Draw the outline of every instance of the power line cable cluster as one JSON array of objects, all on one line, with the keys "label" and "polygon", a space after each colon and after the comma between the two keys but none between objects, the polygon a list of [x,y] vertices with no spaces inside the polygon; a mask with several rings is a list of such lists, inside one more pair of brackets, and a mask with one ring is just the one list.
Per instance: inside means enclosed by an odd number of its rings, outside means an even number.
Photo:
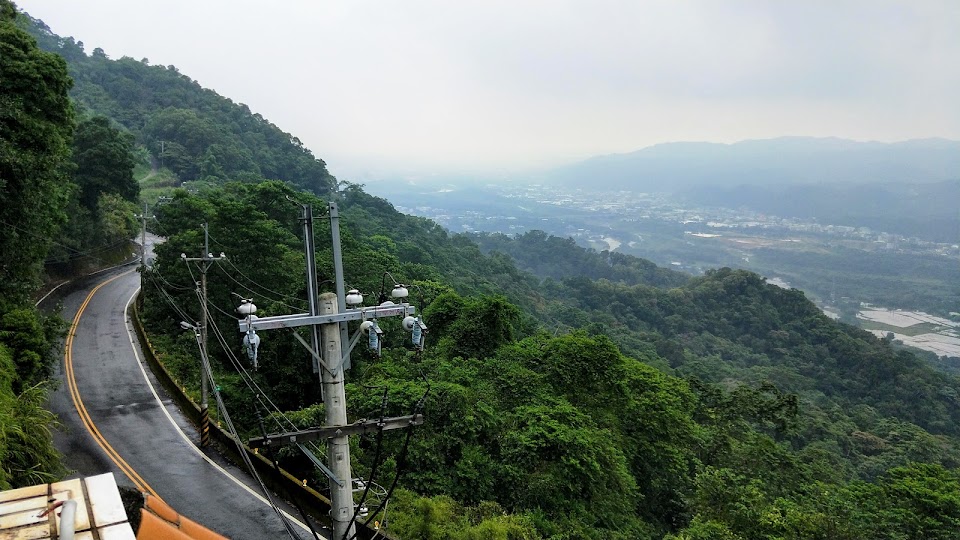
[{"label": "power line cable cluster", "polygon": [[[406,460],[410,443],[412,439],[413,430],[408,428],[397,462],[397,469],[389,489],[382,501],[362,525],[367,528],[381,510],[385,510],[386,506],[389,501],[406,466]],[[422,371],[418,369],[420,374],[427,386],[424,393],[414,406],[411,414],[415,415],[421,412],[424,406],[426,400],[431,390],[431,385]],[[342,536],[341,540],[354,540],[358,534],[359,530],[355,528],[354,533],[347,538],[347,532]],[[357,513],[356,510],[351,520],[352,523],[356,523]],[[365,488],[364,498],[367,492]],[[363,504],[363,497],[360,503]],[[356,509],[359,510],[359,503]],[[373,479],[371,476],[371,483]]]},{"label": "power line cable cluster", "polygon": [[[263,391],[233,352],[222,332],[210,316],[209,318],[214,335],[228,357],[235,370],[241,375],[241,379],[254,396],[255,400],[268,411],[276,411],[271,416],[280,429],[299,429]],[[413,432],[412,428],[407,433],[399,455],[397,470],[389,488],[377,507],[363,523],[364,528],[368,526],[381,511],[385,511],[387,505],[406,466],[406,459]],[[377,470],[381,461],[382,440],[384,432],[382,428],[377,430],[377,439],[374,460],[370,475],[360,500],[355,506],[350,522],[355,523],[369,493],[369,489],[374,482]],[[418,369],[421,377],[427,385],[424,393],[416,403],[411,414],[416,415],[420,413],[431,390],[431,386],[423,371]],[[381,405],[380,421],[382,425],[386,410],[387,398],[385,389]],[[222,311],[208,301],[208,305],[212,306],[222,312]],[[356,529],[350,539],[356,538]],[[314,452],[320,451],[313,445]],[[344,534],[342,540],[346,540],[347,534]]]},{"label": "power line cable cluster", "polygon": [[261,291],[266,291],[274,295],[289,299],[294,297],[270,289],[256,282],[244,274],[228,259],[226,259],[227,264],[248,281],[258,287],[260,291],[254,289],[243,284],[221,267],[218,268],[222,274],[244,290],[258,296],[262,296],[270,300],[278,303],[290,309],[303,311],[304,306],[294,306],[283,301],[272,298]]},{"label": "power line cable cluster", "polygon": [[[280,429],[286,428],[278,418],[283,418],[292,430],[298,428],[269,397],[257,383],[233,352],[219,327],[208,312],[208,318],[217,341],[226,354],[233,367],[241,377],[241,379],[254,396],[254,400],[270,413],[271,418],[275,421]],[[316,539],[317,535],[307,515],[297,502],[293,499],[297,509]],[[233,434],[242,453],[247,461],[250,461],[240,442],[239,436],[234,432]],[[274,457],[274,466],[279,470],[279,465]],[[260,419],[260,409],[256,408],[256,415]],[[313,451],[319,452],[315,445],[311,444]],[[222,401],[218,401],[218,406],[223,407]],[[263,431],[262,420],[260,424]],[[217,386],[214,384],[215,392]],[[281,515],[282,520],[285,517]]]},{"label": "power line cable cluster", "polygon": [[[292,538],[299,538],[298,534],[294,531],[287,518],[276,504],[255,468],[243,445],[216,384],[212,369],[209,365],[205,365],[207,372],[202,375],[211,381],[220,414],[237,444],[239,452],[251,474],[260,486],[267,500],[280,519],[288,535]],[[292,424],[266,395],[262,391],[232,352],[219,328],[211,317],[210,322],[218,341],[227,354],[235,368],[259,401],[263,404],[262,396],[266,398],[268,403]],[[184,319],[191,319],[172,297],[157,281],[152,281],[161,294],[161,296],[175,313]],[[297,505],[298,510],[313,534],[314,538],[317,538],[317,534],[308,518],[301,508]]]},{"label": "power line cable cluster", "polygon": [[235,440],[238,450],[248,469],[259,485],[269,503],[277,515],[283,525],[286,532],[292,540],[297,540],[299,536],[292,527],[288,520],[274,500],[259,474],[256,470],[239,437],[237,430],[230,417],[219,390],[218,391],[212,369],[208,364],[206,368],[207,373],[205,374],[209,379],[213,388],[213,393],[217,402],[220,412],[229,431]]},{"label": "power line cable cluster", "polygon": [[[130,242],[127,239],[121,240],[105,246],[101,246],[84,250],[80,250],[44,236],[39,235],[16,225],[0,220],[0,224],[16,230],[36,239],[46,241],[72,252],[68,255],[67,260],[72,260],[112,249],[122,244]],[[45,265],[64,261],[60,259],[52,259],[48,258],[43,261]]]}]

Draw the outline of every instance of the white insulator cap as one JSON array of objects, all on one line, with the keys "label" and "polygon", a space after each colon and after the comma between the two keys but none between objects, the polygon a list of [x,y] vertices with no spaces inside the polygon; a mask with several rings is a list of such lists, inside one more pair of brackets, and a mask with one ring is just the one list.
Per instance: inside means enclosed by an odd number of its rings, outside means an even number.
[{"label": "white insulator cap", "polygon": [[255,314],[257,310],[257,306],[251,301],[247,300],[243,300],[241,304],[236,311],[241,315],[246,316]]},{"label": "white insulator cap", "polygon": [[373,326],[375,324],[371,321],[367,320],[368,321],[363,321],[360,325],[360,331],[365,334],[367,334]]},{"label": "white insulator cap", "polygon": [[416,318],[412,316],[406,316],[402,321],[402,326],[406,332],[412,331],[416,322]]},{"label": "white insulator cap", "polygon": [[400,284],[396,284],[393,289],[391,293],[391,297],[396,299],[400,299],[407,298],[409,293],[407,288]]},{"label": "white insulator cap", "polygon": [[352,289],[346,294],[345,300],[346,304],[351,305],[358,305],[363,303],[363,297],[357,289]]}]

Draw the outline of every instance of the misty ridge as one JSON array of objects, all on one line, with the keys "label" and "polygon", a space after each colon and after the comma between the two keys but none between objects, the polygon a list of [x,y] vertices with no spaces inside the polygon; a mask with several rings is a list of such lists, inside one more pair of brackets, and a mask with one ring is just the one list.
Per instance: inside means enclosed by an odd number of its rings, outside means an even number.
[{"label": "misty ridge", "polygon": [[836,138],[782,137],[772,139],[748,140],[732,144],[697,142],[682,142],[658,144],[630,153],[599,156],[547,173],[551,180],[572,186],[588,182],[597,189],[673,192],[692,187],[733,187],[742,185],[777,186],[788,184],[880,183],[891,182],[923,183],[960,179],[960,142],[939,138],[910,140],[896,143],[860,142]]},{"label": "misty ridge", "polygon": [[549,172],[545,181],[568,187],[581,187],[599,191],[626,191],[671,193],[693,204],[733,208],[745,208],[777,215],[896,232],[938,242],[960,242],[960,217],[957,210],[960,199],[960,142],[938,138],[910,140],[896,143],[860,142],[836,138],[782,137],[773,139],[744,141],[732,144],[685,142],[659,144],[630,153],[599,156]]}]

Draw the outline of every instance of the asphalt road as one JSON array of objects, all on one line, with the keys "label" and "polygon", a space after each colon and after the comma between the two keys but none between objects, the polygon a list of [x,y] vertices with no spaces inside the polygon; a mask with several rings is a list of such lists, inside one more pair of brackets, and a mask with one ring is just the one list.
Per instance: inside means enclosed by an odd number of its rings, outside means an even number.
[{"label": "asphalt road", "polygon": [[[54,442],[65,457],[65,465],[74,472],[73,477],[113,472],[119,484],[153,492],[180,513],[227,537],[238,539],[275,539],[289,538],[276,512],[265,502],[257,484],[249,475],[226,462],[214,450],[199,451],[196,431],[165,393],[144,361],[126,309],[139,287],[139,275],[131,265],[84,278],[63,287],[44,301],[43,307],[62,300],[62,317],[76,323],[75,332],[66,339],[63,361],[55,374],[62,384],[50,397],[50,409],[58,415],[65,427],[64,431],[55,433]],[[304,525],[294,522],[294,529],[301,538],[312,537]]]}]

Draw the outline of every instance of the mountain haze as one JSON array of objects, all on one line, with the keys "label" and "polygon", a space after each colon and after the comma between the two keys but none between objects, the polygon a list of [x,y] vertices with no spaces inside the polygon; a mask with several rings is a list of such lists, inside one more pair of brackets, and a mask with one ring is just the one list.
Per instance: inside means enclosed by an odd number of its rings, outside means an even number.
[{"label": "mountain haze", "polygon": [[659,144],[630,153],[599,156],[553,171],[547,175],[548,180],[571,186],[590,184],[592,189],[603,190],[672,191],[704,186],[719,187],[732,187],[740,185],[772,185],[812,183],[936,182],[960,178],[960,142],[944,139],[919,139],[894,143],[860,142],[836,138],[782,137],[773,139],[749,140],[731,144],[699,142],[682,142]]}]

